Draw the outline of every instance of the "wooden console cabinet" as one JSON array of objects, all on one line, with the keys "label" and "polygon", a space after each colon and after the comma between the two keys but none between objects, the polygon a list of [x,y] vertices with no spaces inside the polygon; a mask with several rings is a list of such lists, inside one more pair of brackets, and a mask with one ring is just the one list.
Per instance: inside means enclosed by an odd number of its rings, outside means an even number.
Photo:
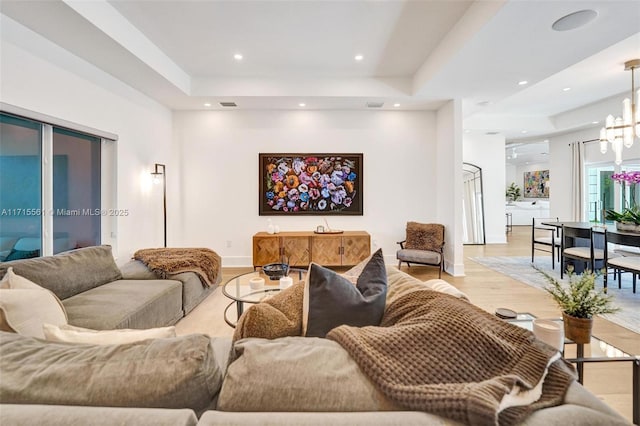
[{"label": "wooden console cabinet", "polygon": [[283,232],[276,234],[269,234],[265,232],[256,233],[253,237],[253,264],[254,268],[271,263],[280,262],[284,258],[288,257],[290,265],[294,267],[308,266],[311,261],[326,266],[351,266],[358,263],[370,255],[370,235],[364,231],[346,231],[340,234],[319,234],[312,232]]}]

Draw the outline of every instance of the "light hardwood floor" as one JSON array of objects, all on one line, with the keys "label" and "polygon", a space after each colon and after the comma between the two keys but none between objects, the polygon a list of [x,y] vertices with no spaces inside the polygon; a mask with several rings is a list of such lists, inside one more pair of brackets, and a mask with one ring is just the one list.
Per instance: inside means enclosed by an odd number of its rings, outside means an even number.
[{"label": "light hardwood floor", "polygon": [[[530,312],[540,318],[555,318],[561,316],[558,308],[546,293],[491,270],[469,259],[470,257],[491,256],[530,256],[530,226],[513,226],[513,232],[508,234],[508,243],[479,246],[464,246],[466,277],[454,277],[444,274],[442,278],[467,294],[473,303],[492,313],[499,307],[505,307],[521,312]],[[632,376],[631,363],[616,364],[610,363],[596,364],[585,366],[585,386],[630,421],[632,413]],[[234,330],[226,324],[223,318],[223,311],[230,302],[223,294],[220,287],[188,315],[176,325],[178,334],[203,333],[213,336],[231,336]],[[594,325],[594,334],[611,344],[630,354],[640,354],[640,335],[600,318],[596,318]],[[422,280],[437,278],[436,268],[415,266],[408,268],[404,265],[401,269]],[[252,268],[223,268],[223,283],[235,275],[250,271]],[[549,256],[540,251],[536,251],[536,257]],[[236,315],[232,307],[230,314]]]}]

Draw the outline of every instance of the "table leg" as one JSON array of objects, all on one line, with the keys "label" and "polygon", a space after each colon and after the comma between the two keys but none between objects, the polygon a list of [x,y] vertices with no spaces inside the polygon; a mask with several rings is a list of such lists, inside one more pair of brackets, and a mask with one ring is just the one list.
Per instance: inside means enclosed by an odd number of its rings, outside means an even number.
[{"label": "table leg", "polygon": [[[576,367],[578,374],[578,382],[583,385],[584,377],[584,364],[581,360],[576,362]],[[577,348],[577,354],[576,358],[581,359],[585,358],[584,357],[584,344],[576,344]]]},{"label": "table leg", "polygon": [[238,321],[243,312],[243,302],[241,301],[236,301],[237,315],[237,317]]},{"label": "table leg", "polygon": [[633,381],[632,396],[633,400],[632,403],[633,411],[633,415],[632,419],[634,424],[640,424],[640,358],[636,357],[633,363]]}]

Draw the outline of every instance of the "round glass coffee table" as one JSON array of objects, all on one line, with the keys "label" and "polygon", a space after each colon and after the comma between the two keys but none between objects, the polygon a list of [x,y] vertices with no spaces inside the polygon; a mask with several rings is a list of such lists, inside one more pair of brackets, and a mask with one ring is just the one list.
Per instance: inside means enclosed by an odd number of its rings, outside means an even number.
[{"label": "round glass coffee table", "polygon": [[[280,291],[279,280],[271,280],[262,270],[258,270],[236,276],[228,280],[222,288],[222,293],[233,301],[224,309],[224,319],[227,324],[235,328],[237,322],[244,310],[244,303],[248,303],[255,304],[272,296]],[[294,284],[305,279],[307,271],[306,269],[290,268],[288,276],[292,278]],[[265,284],[261,289],[252,289],[249,283],[251,279],[256,277],[264,278]],[[228,319],[228,310],[235,304],[237,311],[237,316],[235,322]]]}]

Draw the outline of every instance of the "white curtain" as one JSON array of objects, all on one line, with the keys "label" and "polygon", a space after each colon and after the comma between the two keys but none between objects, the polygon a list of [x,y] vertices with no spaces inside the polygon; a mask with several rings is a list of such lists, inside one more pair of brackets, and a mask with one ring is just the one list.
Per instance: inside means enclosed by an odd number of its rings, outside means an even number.
[{"label": "white curtain", "polygon": [[584,174],[584,155],[582,142],[574,142],[570,144],[572,153],[571,172],[571,202],[572,220],[577,221],[583,221],[583,202]]}]

